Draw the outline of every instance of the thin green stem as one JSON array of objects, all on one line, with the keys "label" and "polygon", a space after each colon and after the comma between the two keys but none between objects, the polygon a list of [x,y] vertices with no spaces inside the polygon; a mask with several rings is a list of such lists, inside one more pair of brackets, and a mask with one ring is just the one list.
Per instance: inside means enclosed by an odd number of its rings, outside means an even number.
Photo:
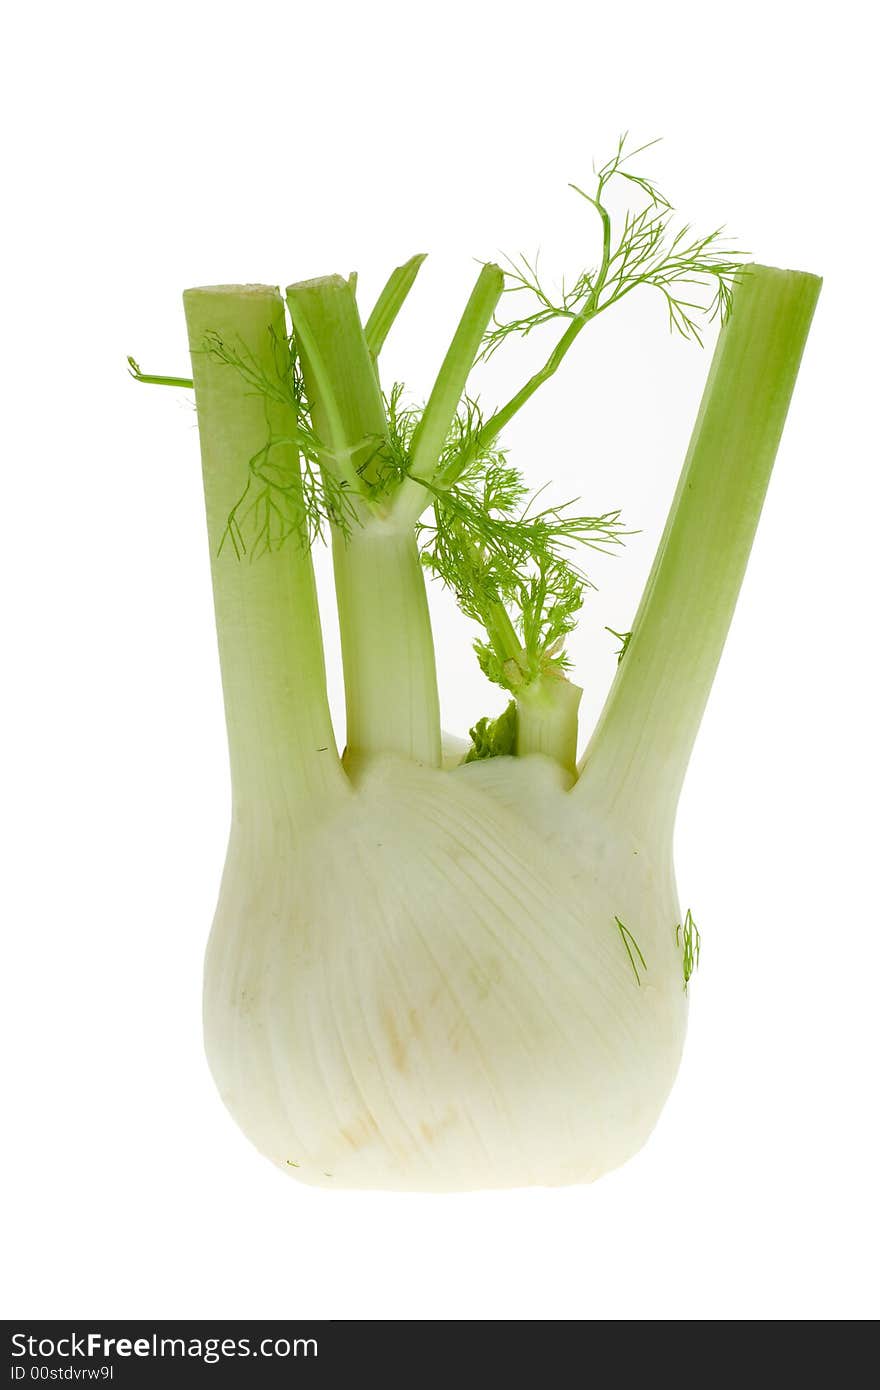
[{"label": "thin green stem", "polygon": [[496,307],[503,289],[504,277],[499,267],[492,263],[482,267],[444,359],[413,439],[410,473],[417,478],[430,478],[435,469],[457,410],[487,325]]},{"label": "thin green stem", "polygon": [[192,359],[199,426],[216,619],[228,732],[235,812],[239,818],[261,805],[296,816],[313,816],[321,798],[344,791],[345,781],[335,745],[326,693],[322,640],[310,554],[294,543],[265,554],[253,563],[236,557],[231,546],[221,546],[230,513],[241,491],[242,473],[247,461],[274,439],[273,456],[294,487],[300,468],[294,447],[286,442],[297,433],[293,407],[253,392],[234,367],[219,361],[208,345],[213,334],[241,344],[268,377],[277,371],[277,343],[286,341],[283,307],[278,290],[263,286],[224,286],[186,290],[184,301]]},{"label": "thin green stem", "polygon": [[418,479],[432,480],[457,411],[487,326],[496,308],[504,286],[504,275],[499,266],[490,263],[482,267],[443,362],[412,441],[409,477],[402,485],[393,505],[393,513],[400,522],[414,525],[431,500],[431,494],[419,484]]},{"label": "thin green stem", "polygon": [[522,654],[523,644],[503,603],[494,602],[487,605],[481,618],[491,645],[502,664],[509,662],[517,662]]},{"label": "thin green stem", "polygon": [[[502,430],[528,401],[555,373],[586,324],[606,307],[599,304],[599,299],[609,271],[611,252],[611,223],[607,211],[593,199],[587,199],[597,208],[602,224],[602,259],[592,291],[583,307],[568,325],[544,364],[516,393],[485,422],[475,437],[472,447],[461,457],[458,473],[463,472],[470,460],[482,450],[489,449]],[[450,483],[455,480],[455,475],[450,475],[446,481]]]},{"label": "thin green stem", "polygon": [[593,288],[583,308],[568,326],[545,363],[506,404],[493,414],[480,431],[479,442],[482,447],[488,447],[512,418],[541,386],[554,375],[567,353],[586,324],[600,311],[599,300],[606,281],[610,265],[612,228],[609,214],[597,199],[590,198],[583,194],[598,212],[602,227],[602,258]]},{"label": "thin green stem", "polygon": [[815,275],[750,265],[735,288],[728,321],[722,328],[680,481],[626,650],[586,755],[576,795],[609,810],[616,809],[648,833],[670,836],[682,782],[728,631],[760,515],[821,283]]},{"label": "thin green stem", "polygon": [[545,363],[504,406],[498,409],[486,422],[479,436],[481,446],[487,446],[495,440],[500,432],[545,382],[554,375],[572,345],[588,321],[587,317],[583,312],[570,323]]},{"label": "thin green stem", "polygon": [[142,371],[133,357],[128,356],[127,361],[129,373],[135,380],[145,384],[163,385],[177,388],[192,389],[194,384],[193,379],[167,375],[149,374]]},{"label": "thin green stem", "polygon": [[392,272],[367,320],[364,331],[368,349],[374,361],[378,358],[386,338],[404,303],[414,283],[422,264],[426,258],[426,252],[416,255]]}]

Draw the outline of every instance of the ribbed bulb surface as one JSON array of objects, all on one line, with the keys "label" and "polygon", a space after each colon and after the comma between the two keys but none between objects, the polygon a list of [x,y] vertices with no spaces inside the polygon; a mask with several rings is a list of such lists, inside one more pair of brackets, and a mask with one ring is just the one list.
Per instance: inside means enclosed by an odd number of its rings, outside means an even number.
[{"label": "ribbed bulb surface", "polygon": [[[575,809],[564,775],[546,759],[497,759],[444,774],[388,758],[364,773],[350,799],[303,829],[242,812],[234,831],[207,959],[205,1013],[208,1058],[225,1103],[254,1144],[283,1170],[310,1183],[342,1187],[447,1190],[586,1182],[627,1160],[648,1137],[674,1079],[684,1039],[687,1005],[675,928],[679,918],[670,862],[659,863],[616,827],[603,825],[581,801]],[[635,971],[616,919],[631,932],[644,958]]]}]

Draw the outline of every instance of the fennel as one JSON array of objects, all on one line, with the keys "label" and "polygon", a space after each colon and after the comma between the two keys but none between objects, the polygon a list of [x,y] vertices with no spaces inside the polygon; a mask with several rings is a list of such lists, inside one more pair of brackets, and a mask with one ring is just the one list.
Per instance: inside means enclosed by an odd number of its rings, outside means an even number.
[{"label": "fennel", "polygon": [[[736,602],[819,290],[816,276],[742,263],[720,238],[676,227],[672,206],[649,179],[633,173],[624,141],[585,197],[601,227],[601,258],[554,297],[529,260],[482,266],[424,410],[408,404],[401,384],[381,389],[381,349],[421,268],[422,255],[397,268],[364,323],[351,277],[330,276],[289,286],[285,303],[273,286],[226,286],[186,291],[232,779],[233,813],[227,864],[205,966],[205,1029],[209,1061],[226,1104],[255,1145],[282,1169],[313,1184],[438,1189],[588,1181],[627,1159],[649,1135],[677,1071],[700,940],[691,912],[680,912],[672,862],[672,833],[679,792]],[[587,324],[636,288],[660,293],[673,331],[700,342],[703,322],[717,315],[723,323],[684,468],[632,632],[621,633],[618,672],[585,754],[577,761],[579,690],[564,648],[590,585],[583,553],[622,546],[627,531],[618,512],[593,516],[529,493],[499,441],[502,428],[558,369]],[[511,695],[503,715],[475,721],[469,751],[442,736],[425,576],[439,579],[482,632],[474,647],[483,672]],[[474,362],[558,320],[564,326],[542,369],[488,417],[466,391]],[[325,535],[332,545],[346,694],[346,746],[340,755],[331,725],[310,546]],[[606,195],[618,183],[642,200],[615,226]],[[511,294],[532,307],[515,317],[501,313]]]}]

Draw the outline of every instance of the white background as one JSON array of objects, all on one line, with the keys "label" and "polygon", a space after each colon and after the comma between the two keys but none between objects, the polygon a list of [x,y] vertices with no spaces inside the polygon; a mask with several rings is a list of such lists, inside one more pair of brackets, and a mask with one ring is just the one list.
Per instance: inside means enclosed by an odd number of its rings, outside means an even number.
[{"label": "white background", "polygon": [[[6,1315],[552,1319],[852,1319],[876,1314],[877,702],[876,131],[867,98],[870,46],[862,4],[626,5],[515,4],[158,3],[147,6],[34,4],[6,21],[3,372],[4,817],[4,974]],[[151,370],[187,372],[180,289],[216,281],[287,280],[358,267],[366,306],[391,267],[419,249],[433,253],[388,349],[386,369],[424,396],[480,259],[542,244],[549,268],[576,268],[593,247],[585,207],[568,191],[628,126],[638,138],[665,137],[643,163],[699,228],[725,222],[756,259],[823,272],[826,282],[747,581],[687,783],[676,839],[680,890],[704,931],[683,1072],[653,1139],[633,1163],[591,1188],[442,1197],[318,1192],[288,1181],[247,1146],[216,1097],[200,1048],[200,969],[226,838],[228,787],[194,419],[188,396],[137,386],[124,373],[128,351]],[[709,357],[667,335],[662,306],[648,294],[590,328],[571,359],[508,436],[529,475],[600,509],[617,505],[640,532],[622,557],[599,562],[576,650],[587,728],[614,670],[613,644],[602,626],[628,627],[683,453]],[[470,632],[441,593],[434,606],[446,725],[459,731],[498,703],[469,655]],[[488,404],[535,360],[532,344],[482,384]],[[340,686],[332,628],[328,659],[336,704]]]}]

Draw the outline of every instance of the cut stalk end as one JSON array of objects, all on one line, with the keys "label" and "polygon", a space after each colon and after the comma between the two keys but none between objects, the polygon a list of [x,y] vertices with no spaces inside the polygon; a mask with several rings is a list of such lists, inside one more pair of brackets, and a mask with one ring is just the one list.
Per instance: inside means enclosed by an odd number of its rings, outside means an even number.
[{"label": "cut stalk end", "polygon": [[544,676],[517,695],[517,724],[516,755],[541,754],[552,759],[574,778],[576,769],[578,730],[578,712],[583,692],[579,686],[559,676]]}]

